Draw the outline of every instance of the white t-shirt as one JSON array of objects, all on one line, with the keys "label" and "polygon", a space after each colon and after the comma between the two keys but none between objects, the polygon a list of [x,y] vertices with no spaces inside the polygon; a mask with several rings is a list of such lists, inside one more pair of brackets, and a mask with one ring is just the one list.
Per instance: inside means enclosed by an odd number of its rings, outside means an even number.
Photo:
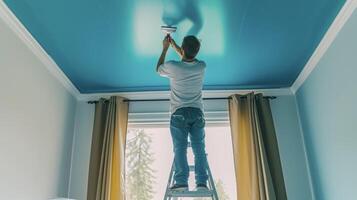
[{"label": "white t-shirt", "polygon": [[166,77],[170,79],[170,86],[171,90],[170,99],[171,104],[170,107],[171,114],[175,112],[178,108],[185,107],[193,107],[200,108],[203,112],[202,94],[203,80],[206,66],[205,62],[196,60],[191,62],[177,61],[168,61],[158,67],[158,72],[161,76]]}]

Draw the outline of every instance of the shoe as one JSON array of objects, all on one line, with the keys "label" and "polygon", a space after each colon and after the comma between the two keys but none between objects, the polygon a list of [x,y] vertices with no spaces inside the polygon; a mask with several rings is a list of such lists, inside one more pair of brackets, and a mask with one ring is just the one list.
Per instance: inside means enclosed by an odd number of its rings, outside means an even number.
[{"label": "shoe", "polygon": [[205,191],[209,190],[206,184],[197,184],[196,186],[196,190],[199,191]]},{"label": "shoe", "polygon": [[188,191],[188,185],[184,184],[185,185],[176,184],[170,187],[171,192],[172,191]]}]

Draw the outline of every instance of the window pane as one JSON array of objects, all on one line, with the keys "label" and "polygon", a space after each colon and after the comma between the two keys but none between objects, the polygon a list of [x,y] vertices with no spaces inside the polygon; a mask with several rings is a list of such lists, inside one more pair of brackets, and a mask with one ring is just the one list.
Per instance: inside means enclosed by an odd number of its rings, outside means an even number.
[{"label": "window pane", "polygon": [[[162,125],[157,127],[143,128],[137,127],[128,129],[126,156],[126,189],[128,200],[163,199],[173,158],[173,150],[171,137],[168,126],[164,128]],[[217,185],[217,189],[221,196],[220,200],[230,199],[232,200],[236,198],[236,189],[232,150],[232,144],[230,134],[230,129],[228,125],[222,126],[211,126],[205,127],[206,133],[206,148],[209,164],[215,181]],[[194,174],[191,172],[189,185],[191,190],[195,188],[194,181]],[[193,163],[193,157],[192,152],[189,148],[188,155],[189,164]],[[187,199],[195,199],[193,198],[184,198]]]}]

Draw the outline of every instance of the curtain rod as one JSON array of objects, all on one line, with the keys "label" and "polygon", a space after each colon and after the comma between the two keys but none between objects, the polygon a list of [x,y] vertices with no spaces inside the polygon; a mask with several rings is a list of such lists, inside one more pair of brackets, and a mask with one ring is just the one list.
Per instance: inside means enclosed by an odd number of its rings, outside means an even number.
[{"label": "curtain rod", "polygon": [[[146,102],[163,101],[170,101],[170,99],[127,99],[123,101],[126,102]],[[231,99],[231,97],[219,97],[215,98],[203,98],[203,100],[222,100]],[[275,99],[278,97],[274,96],[264,96],[264,98],[271,99]],[[89,101],[86,103],[90,104],[94,104],[98,102],[99,101],[95,100],[93,101]],[[241,96],[241,98],[246,98],[246,96]]]}]

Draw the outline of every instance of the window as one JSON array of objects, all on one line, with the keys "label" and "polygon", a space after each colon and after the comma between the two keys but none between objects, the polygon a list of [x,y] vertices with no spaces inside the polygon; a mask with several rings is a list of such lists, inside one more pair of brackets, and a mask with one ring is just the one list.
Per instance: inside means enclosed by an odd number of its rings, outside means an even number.
[{"label": "window", "polygon": [[[173,158],[173,150],[171,137],[168,124],[162,124],[158,123],[149,125],[137,125],[129,124],[127,139],[126,158],[126,189],[128,200],[163,199]],[[232,200],[236,198],[236,187],[231,137],[230,132],[230,128],[228,123],[207,123],[206,129],[206,149],[208,156],[208,160],[217,189],[221,200],[231,199]],[[194,182],[194,174],[190,174],[189,183],[191,189],[195,187]],[[188,155],[189,163],[193,163],[193,158],[192,151],[188,151]],[[198,198],[184,198],[187,199],[198,200]]]}]

